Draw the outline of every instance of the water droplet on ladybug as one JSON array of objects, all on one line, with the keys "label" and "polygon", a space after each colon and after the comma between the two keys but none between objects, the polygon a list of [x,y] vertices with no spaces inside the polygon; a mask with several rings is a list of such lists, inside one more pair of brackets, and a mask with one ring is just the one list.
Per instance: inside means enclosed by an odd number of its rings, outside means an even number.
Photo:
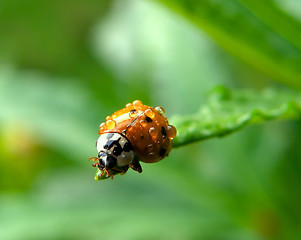
[{"label": "water droplet on ladybug", "polygon": [[128,103],[124,106],[127,108],[131,106],[132,104],[133,103]]},{"label": "water droplet on ladybug", "polygon": [[146,110],[145,113],[146,116],[152,119],[153,117],[154,119],[155,114],[152,110],[152,108],[151,110],[150,108]]},{"label": "water droplet on ladybug", "polygon": [[106,119],[106,121],[111,120],[113,118],[111,116],[107,116]]},{"label": "water droplet on ladybug", "polygon": [[163,107],[159,106],[155,107],[155,109],[156,110],[162,115],[166,114],[165,113],[165,111]]},{"label": "water droplet on ladybug", "polygon": [[168,133],[168,137],[171,139],[172,139],[176,136],[177,132],[175,127],[171,125],[170,124],[167,128]]},{"label": "water droplet on ladybug", "polygon": [[129,112],[129,116],[132,118],[136,117],[137,113],[137,110],[133,109]]},{"label": "water droplet on ladybug", "polygon": [[155,123],[158,127],[162,124],[160,122],[156,120]]},{"label": "water droplet on ladybug", "polygon": [[106,122],[106,126],[108,130],[111,130],[115,128],[116,124],[117,123],[113,120],[109,120],[107,121]]},{"label": "water droplet on ladybug", "polygon": [[133,141],[136,141],[137,139],[136,135],[133,135],[132,137]]},{"label": "water droplet on ladybug", "polygon": [[150,134],[152,138],[156,138],[158,135],[158,131],[153,127],[152,126],[149,130],[149,134]]},{"label": "water droplet on ladybug", "polygon": [[150,152],[149,154],[148,152],[148,156],[149,158],[153,158],[154,156],[154,152]]},{"label": "water droplet on ladybug", "polygon": [[147,122],[144,120],[140,120],[140,124],[142,127],[146,127],[147,126]]},{"label": "water droplet on ladybug", "polygon": [[139,100],[135,100],[133,103],[134,106],[137,107],[142,106],[143,105],[141,101]]},{"label": "water droplet on ladybug", "polygon": [[153,151],[153,144],[149,144],[146,148],[146,152],[149,153]]}]

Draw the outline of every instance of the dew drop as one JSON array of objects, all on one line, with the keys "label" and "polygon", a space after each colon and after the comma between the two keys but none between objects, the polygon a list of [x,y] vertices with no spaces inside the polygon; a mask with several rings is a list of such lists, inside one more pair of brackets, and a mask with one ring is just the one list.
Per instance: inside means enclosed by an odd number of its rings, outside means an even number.
[{"label": "dew drop", "polygon": [[107,116],[106,119],[106,121],[111,120],[113,118],[111,116]]},{"label": "dew drop", "polygon": [[131,106],[133,104],[131,103],[127,103],[125,107],[127,108]]},{"label": "dew drop", "polygon": [[135,100],[133,103],[134,106],[138,107],[143,105],[141,101],[139,100]]},{"label": "dew drop", "polygon": [[150,144],[146,147],[146,152],[149,153],[153,151],[153,146],[154,145]]},{"label": "dew drop", "polygon": [[154,119],[155,114],[152,110],[152,108],[151,110],[150,108],[146,110],[145,113],[146,116],[152,119],[153,117]]},{"label": "dew drop", "polygon": [[150,152],[149,154],[148,152],[148,156],[149,158],[153,158],[154,156],[154,152]]},{"label": "dew drop", "polygon": [[137,110],[133,109],[129,112],[129,116],[132,118],[136,117],[137,113]]},{"label": "dew drop", "polygon": [[131,137],[133,141],[136,141],[137,139],[138,138],[134,135],[131,136]]},{"label": "dew drop", "polygon": [[108,130],[112,130],[114,127],[115,129],[116,123],[114,120],[109,120],[107,121],[106,122],[106,126]]},{"label": "dew drop", "polygon": [[158,131],[153,127],[152,126],[149,130],[149,134],[150,134],[152,138],[156,138],[158,135]]},{"label": "dew drop", "polygon": [[176,136],[177,132],[175,127],[171,125],[170,124],[167,128],[168,133],[168,137],[171,139],[172,139]]},{"label": "dew drop", "polygon": [[159,121],[155,121],[155,124],[159,127],[161,125]]},{"label": "dew drop", "polygon": [[165,111],[163,107],[159,106],[155,107],[155,109],[156,110],[162,115],[166,114],[165,113]]},{"label": "dew drop", "polygon": [[140,124],[142,127],[146,127],[147,126],[147,122],[144,120],[142,120],[141,119]]}]

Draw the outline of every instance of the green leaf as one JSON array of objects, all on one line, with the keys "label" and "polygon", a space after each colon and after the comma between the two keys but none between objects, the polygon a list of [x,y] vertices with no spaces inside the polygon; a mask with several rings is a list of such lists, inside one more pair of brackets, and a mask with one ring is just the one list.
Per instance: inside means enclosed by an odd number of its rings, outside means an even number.
[{"label": "green leaf", "polygon": [[207,33],[223,48],[230,53],[273,79],[301,89],[301,83],[299,80],[301,77],[300,67],[301,57],[301,45],[299,40],[301,35],[301,24],[282,10],[272,1],[259,1],[237,0],[225,1],[219,0],[215,1],[205,0],[200,1],[188,0],[157,0],[183,16],[190,20]]},{"label": "green leaf", "polygon": [[198,113],[186,116],[175,116],[170,119],[170,123],[176,127],[178,132],[177,137],[173,140],[174,147],[178,147],[190,143],[215,137],[221,137],[234,132],[245,126],[270,120],[291,119],[301,119],[301,93],[290,90],[267,89],[260,92],[253,90],[237,90],[231,91],[223,87],[217,87],[210,95],[207,103],[205,103]]}]

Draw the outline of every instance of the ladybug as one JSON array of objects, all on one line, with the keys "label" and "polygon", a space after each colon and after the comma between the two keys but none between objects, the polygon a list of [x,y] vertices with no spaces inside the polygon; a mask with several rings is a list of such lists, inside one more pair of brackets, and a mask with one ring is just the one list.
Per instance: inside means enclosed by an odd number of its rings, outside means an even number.
[{"label": "ladybug", "polygon": [[139,162],[152,163],[160,161],[168,155],[172,147],[172,140],[176,135],[176,131],[175,127],[169,124],[167,119],[164,115],[165,111],[162,107],[151,107],[142,104],[141,100],[137,100],[132,103],[127,104],[123,109],[117,111],[110,116],[106,116],[106,122],[100,124],[99,129],[99,137],[96,142],[96,146],[98,153],[98,157],[89,158],[95,162],[91,165],[99,169],[96,179],[102,179],[112,177],[117,174],[125,174],[129,167],[141,174],[142,168]]}]

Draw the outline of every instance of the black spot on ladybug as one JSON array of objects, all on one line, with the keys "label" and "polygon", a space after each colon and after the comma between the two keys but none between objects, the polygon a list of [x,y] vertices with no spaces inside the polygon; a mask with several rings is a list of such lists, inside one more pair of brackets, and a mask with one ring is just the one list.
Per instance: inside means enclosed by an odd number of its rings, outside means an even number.
[{"label": "black spot on ladybug", "polygon": [[162,138],[163,137],[164,139],[167,135],[166,129],[163,127],[161,127]]},{"label": "black spot on ladybug", "polygon": [[112,138],[114,135],[114,133],[108,133],[106,137],[108,140]]},{"label": "black spot on ladybug", "polygon": [[137,111],[136,109],[132,109],[131,111],[130,109],[130,114],[134,114],[138,112]]},{"label": "black spot on ladybug", "polygon": [[117,142],[115,145],[114,150],[113,148],[113,153],[115,156],[119,156],[122,152],[122,150],[121,145]]},{"label": "black spot on ladybug", "polygon": [[165,148],[161,148],[159,152],[160,157],[163,157],[165,155],[166,151],[166,149]]},{"label": "black spot on ladybug", "polygon": [[145,120],[145,121],[149,123],[153,121],[150,117],[146,117]]},{"label": "black spot on ladybug", "polygon": [[131,150],[133,150],[133,149],[132,145],[128,142],[127,141],[124,145],[123,151],[128,152]]},{"label": "black spot on ladybug", "polygon": [[104,145],[104,149],[108,149],[107,150],[111,149],[111,147],[117,142],[114,140],[110,140]]},{"label": "black spot on ladybug", "polygon": [[118,160],[114,157],[110,155],[109,156],[108,154],[107,159],[105,163],[105,167],[108,169],[111,169],[112,168],[116,165],[117,161]]}]

